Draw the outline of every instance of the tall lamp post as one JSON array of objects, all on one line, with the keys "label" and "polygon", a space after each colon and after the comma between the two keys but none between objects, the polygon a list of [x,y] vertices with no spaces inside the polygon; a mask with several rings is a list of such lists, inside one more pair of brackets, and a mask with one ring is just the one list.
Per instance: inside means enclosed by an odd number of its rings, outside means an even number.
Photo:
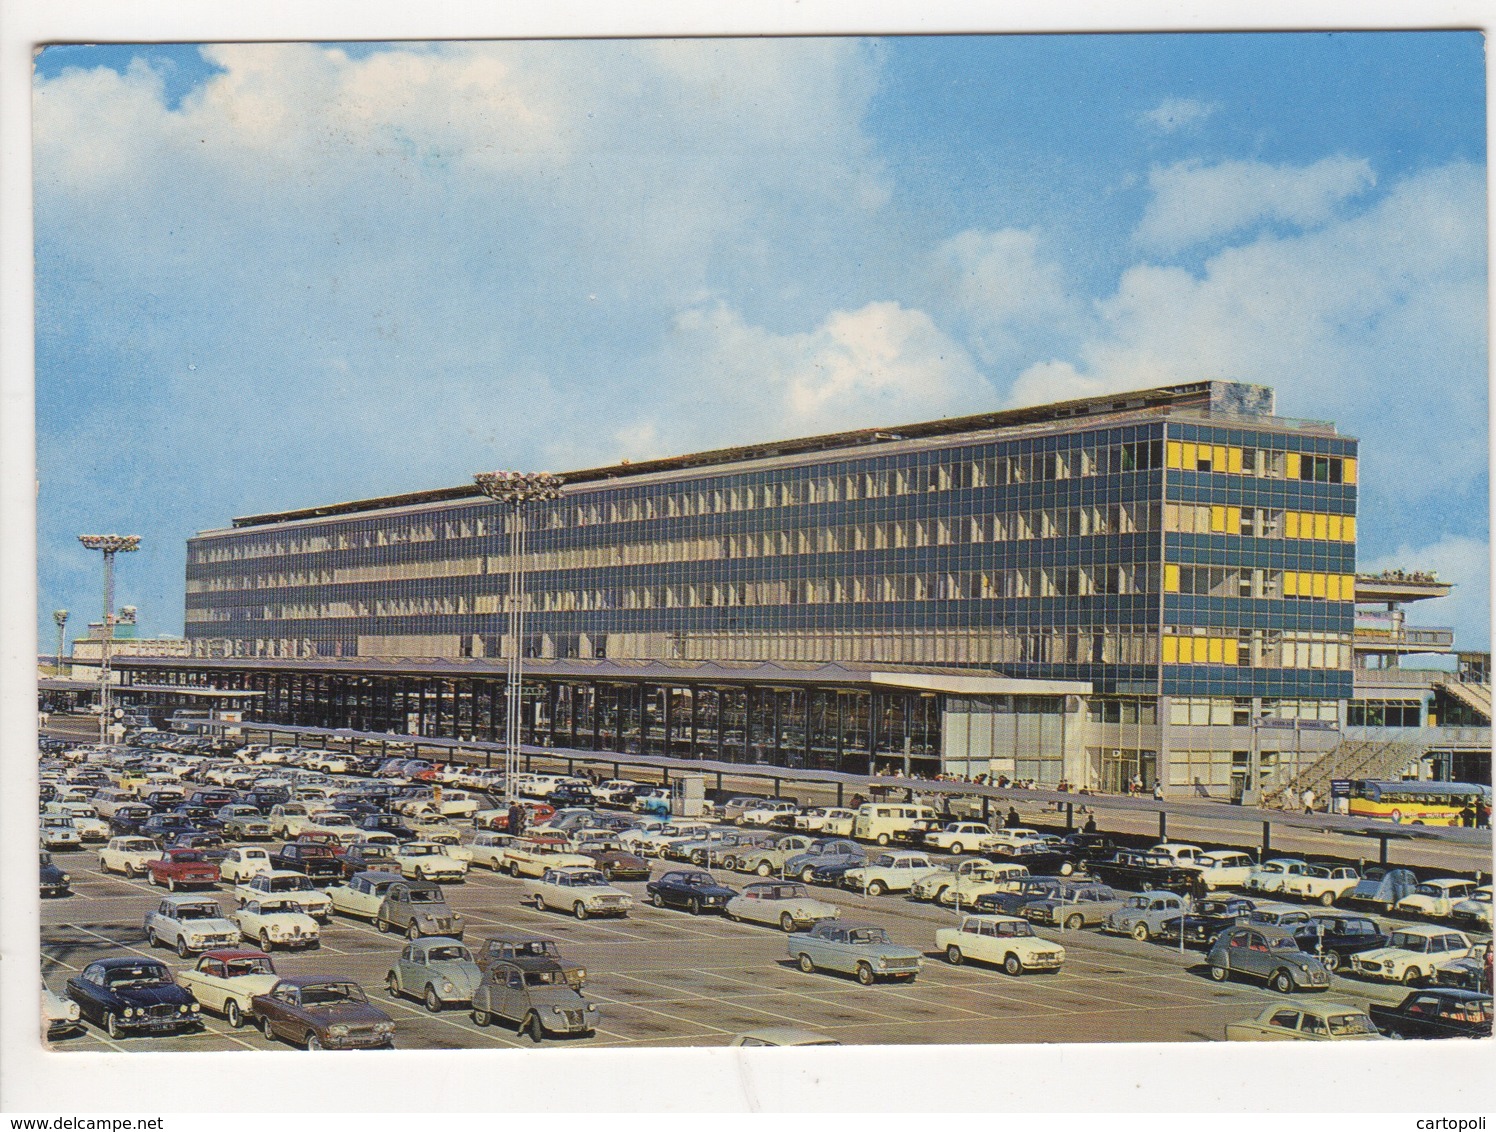
[{"label": "tall lamp post", "polygon": [[514,785],[519,767],[521,711],[523,688],[524,529],[523,512],[528,503],[552,501],[559,498],[563,481],[559,476],[543,472],[527,473],[500,471],[476,474],[474,478],[480,490],[489,497],[508,506],[510,542],[507,628],[510,641],[506,680],[505,800],[508,805],[513,805],[517,798]]},{"label": "tall lamp post", "polygon": [[60,676],[63,671],[63,664],[62,660],[64,644],[65,625],[69,617],[69,611],[65,610],[53,611],[53,617],[57,630],[57,649],[54,661],[54,676]]},{"label": "tall lamp post", "polygon": [[87,549],[101,551],[104,557],[103,624],[103,638],[101,644],[100,743],[107,742],[111,716],[111,649],[115,617],[114,612],[114,558],[117,553],[137,551],[142,536],[111,535],[79,535],[79,540]]}]

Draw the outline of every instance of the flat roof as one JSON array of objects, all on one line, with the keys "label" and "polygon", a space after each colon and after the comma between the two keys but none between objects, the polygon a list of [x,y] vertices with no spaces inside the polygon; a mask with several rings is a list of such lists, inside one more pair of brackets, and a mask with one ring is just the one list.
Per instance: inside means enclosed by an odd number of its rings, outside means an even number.
[{"label": "flat roof", "polygon": [[[624,462],[560,474],[567,485],[735,463],[750,460],[851,449],[883,443],[1120,414],[1171,409],[1213,409],[1238,418],[1258,418],[1265,424],[1285,422],[1273,415],[1273,393],[1270,387],[1215,380],[1205,380],[912,424],[863,429],[748,445],[635,462]],[[238,517],[231,522],[234,529],[484,497],[475,484],[457,486],[293,510]],[[1330,428],[1323,422],[1294,422],[1292,427]]]}]

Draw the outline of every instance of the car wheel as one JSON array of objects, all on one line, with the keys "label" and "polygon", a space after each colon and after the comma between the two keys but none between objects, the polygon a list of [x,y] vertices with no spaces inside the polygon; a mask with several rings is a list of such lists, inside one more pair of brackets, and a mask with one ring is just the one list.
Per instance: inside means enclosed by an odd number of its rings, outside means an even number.
[{"label": "car wheel", "polygon": [[782,930],[787,933],[794,932],[796,925],[793,917],[790,913],[786,912],[781,914],[779,922]]},{"label": "car wheel", "polygon": [[814,962],[808,953],[801,953],[798,957],[798,965],[801,971],[807,973],[814,973],[816,969]]},{"label": "car wheel", "polygon": [[272,942],[267,929],[260,932],[258,941],[261,949],[268,954],[272,949]]},{"label": "car wheel", "polygon": [[131,877],[138,879],[146,874],[143,866],[135,866],[127,864],[124,869],[125,875]]},{"label": "car wheel", "polygon": [[260,1028],[262,1034],[267,1041],[274,1041],[276,1037],[270,1017],[262,1017],[260,1021]]},{"label": "car wheel", "polygon": [[176,942],[175,951],[178,957],[185,960],[190,953],[185,936],[179,936]]},{"label": "car wheel", "polygon": [[886,886],[882,881],[874,880],[867,885],[867,894],[871,896],[878,896],[886,892]]},{"label": "car wheel", "polygon": [[387,995],[393,999],[399,999],[400,993],[397,974],[393,970],[387,973],[385,980],[385,987]]},{"label": "car wheel", "polygon": [[517,863],[509,863],[508,870],[510,876],[515,879],[520,879],[520,871]]},{"label": "car wheel", "polygon": [[576,919],[580,921],[586,921],[589,917],[589,913],[583,901],[576,901],[573,907],[573,913]]},{"label": "car wheel", "polygon": [[760,862],[755,871],[760,877],[767,877],[772,875],[773,871],[771,864],[767,861]]},{"label": "car wheel", "polygon": [[1338,953],[1333,951],[1326,951],[1320,957],[1321,961],[1328,971],[1335,973],[1340,969],[1342,961]]},{"label": "car wheel", "polygon": [[229,998],[225,1005],[225,1015],[228,1025],[233,1029],[239,1029],[244,1023],[245,1019],[237,1000]]},{"label": "car wheel", "polygon": [[1059,875],[1064,876],[1068,876],[1073,875],[1075,868],[1073,862],[1065,861],[1059,865]]},{"label": "car wheel", "polygon": [[658,891],[649,895],[649,900],[652,905],[657,908],[664,908],[665,905],[663,897]]},{"label": "car wheel", "polygon": [[1133,929],[1131,934],[1134,939],[1141,942],[1147,942],[1151,937],[1151,933],[1146,923],[1139,922]]},{"label": "car wheel", "polygon": [[1155,890],[1155,884],[1150,880],[1146,880],[1141,883],[1140,890],[1143,892],[1151,892]]},{"label": "car wheel", "polygon": [[801,870],[799,878],[802,883],[809,884],[813,882],[814,876],[814,868],[810,865]]},{"label": "car wheel", "polygon": [[1010,953],[1005,956],[1003,963],[1003,970],[1007,975],[1017,977],[1023,973],[1023,966],[1021,960],[1017,954]]},{"label": "car wheel", "polygon": [[154,949],[161,946],[161,942],[154,930],[147,931],[147,938],[148,946]]},{"label": "car wheel", "polygon": [[376,916],[374,921],[374,925],[377,931],[381,933],[389,933],[393,927],[385,920]]},{"label": "car wheel", "polygon": [[876,843],[881,847],[885,847],[890,844],[890,836],[884,832],[876,836]]},{"label": "car wheel", "polygon": [[489,1025],[491,1017],[488,1011],[475,1008],[471,1012],[471,1019],[475,1026],[482,1028]]},{"label": "car wheel", "polygon": [[310,1052],[320,1052],[326,1049],[315,1031],[308,1031],[306,1035],[304,1045],[306,1050]]},{"label": "car wheel", "polygon": [[424,1004],[427,1011],[433,1014],[440,1013],[444,1008],[444,1004],[435,990],[434,985],[428,985],[424,997]]},{"label": "car wheel", "polygon": [[859,962],[856,967],[855,972],[855,976],[858,982],[865,986],[872,985],[875,980],[875,975],[871,966],[864,962]]},{"label": "car wheel", "polygon": [[105,1025],[108,1035],[113,1039],[119,1039],[123,1037],[123,1030],[118,1016],[115,1012],[111,1011],[105,1015]]},{"label": "car wheel", "polygon": [[742,864],[736,856],[730,855],[720,858],[720,865],[724,870],[731,871],[736,871],[742,867]]},{"label": "car wheel", "polygon": [[945,951],[945,957],[948,963],[952,965],[961,965],[964,958],[962,950],[957,946],[953,944],[948,946]]},{"label": "car wheel", "polygon": [[1279,970],[1272,977],[1270,984],[1275,991],[1285,994],[1292,993],[1295,988],[1295,983],[1290,973],[1286,970]]},{"label": "car wheel", "polygon": [[1422,973],[1415,965],[1405,970],[1402,980],[1406,985],[1419,985],[1422,981]]},{"label": "car wheel", "polygon": [[950,853],[954,855],[961,855],[964,851],[964,845],[960,842],[955,842],[950,847]]},{"label": "car wheel", "polygon": [[416,940],[421,937],[421,930],[417,922],[413,920],[408,926],[406,932],[407,939]]},{"label": "car wheel", "polygon": [[1084,917],[1080,914],[1074,914],[1065,919],[1064,926],[1067,930],[1081,930],[1084,926]]},{"label": "car wheel", "polygon": [[1223,982],[1227,980],[1230,974],[1229,969],[1223,966],[1216,965],[1212,965],[1209,970],[1210,978],[1217,982]]},{"label": "car wheel", "polygon": [[1327,907],[1332,906],[1335,902],[1335,895],[1333,891],[1326,891],[1319,896],[1319,901],[1322,905]]},{"label": "car wheel", "polygon": [[692,898],[689,907],[690,913],[694,916],[698,916],[701,914],[702,908],[699,898]]},{"label": "car wheel", "polygon": [[529,1037],[533,1043],[539,1044],[544,1039],[544,1030],[538,1014],[532,1012],[526,1016],[521,1028]]}]

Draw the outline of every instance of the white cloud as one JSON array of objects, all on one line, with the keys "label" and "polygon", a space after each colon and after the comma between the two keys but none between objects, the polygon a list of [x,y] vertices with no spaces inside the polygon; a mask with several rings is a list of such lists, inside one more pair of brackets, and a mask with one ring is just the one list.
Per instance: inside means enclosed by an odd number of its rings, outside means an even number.
[{"label": "white cloud", "polygon": [[1168,98],[1153,108],[1138,115],[1138,122],[1164,133],[1173,133],[1185,128],[1199,124],[1214,114],[1219,108],[1218,104],[1187,98]]},{"label": "white cloud", "polygon": [[1256,161],[1225,161],[1210,166],[1193,160],[1150,170],[1149,183],[1153,196],[1133,236],[1136,242],[1146,248],[1167,254],[1267,223],[1279,223],[1307,229],[1331,220],[1338,205],[1375,185],[1375,177],[1367,160],[1344,157],[1329,157],[1308,166],[1274,165]]},{"label": "white cloud", "polygon": [[[1450,597],[1409,606],[1409,623],[1413,625],[1452,626],[1455,630],[1455,646],[1462,651],[1487,651],[1490,647],[1491,609],[1490,542],[1458,536],[1448,535],[1426,545],[1399,544],[1395,550],[1361,563],[1359,569],[1369,572],[1397,569],[1435,572],[1442,581],[1455,583]],[[1367,516],[1362,523],[1376,523],[1376,516]]]}]

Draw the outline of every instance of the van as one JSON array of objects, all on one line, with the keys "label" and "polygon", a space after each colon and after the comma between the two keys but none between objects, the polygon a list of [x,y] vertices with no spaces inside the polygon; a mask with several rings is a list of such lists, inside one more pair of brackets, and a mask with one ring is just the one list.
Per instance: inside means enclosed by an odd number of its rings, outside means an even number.
[{"label": "van", "polygon": [[931,807],[904,803],[867,803],[858,808],[853,827],[853,837],[860,840],[874,841],[883,847],[889,844],[897,834],[906,833],[916,828],[919,822],[936,820],[937,816]]}]

